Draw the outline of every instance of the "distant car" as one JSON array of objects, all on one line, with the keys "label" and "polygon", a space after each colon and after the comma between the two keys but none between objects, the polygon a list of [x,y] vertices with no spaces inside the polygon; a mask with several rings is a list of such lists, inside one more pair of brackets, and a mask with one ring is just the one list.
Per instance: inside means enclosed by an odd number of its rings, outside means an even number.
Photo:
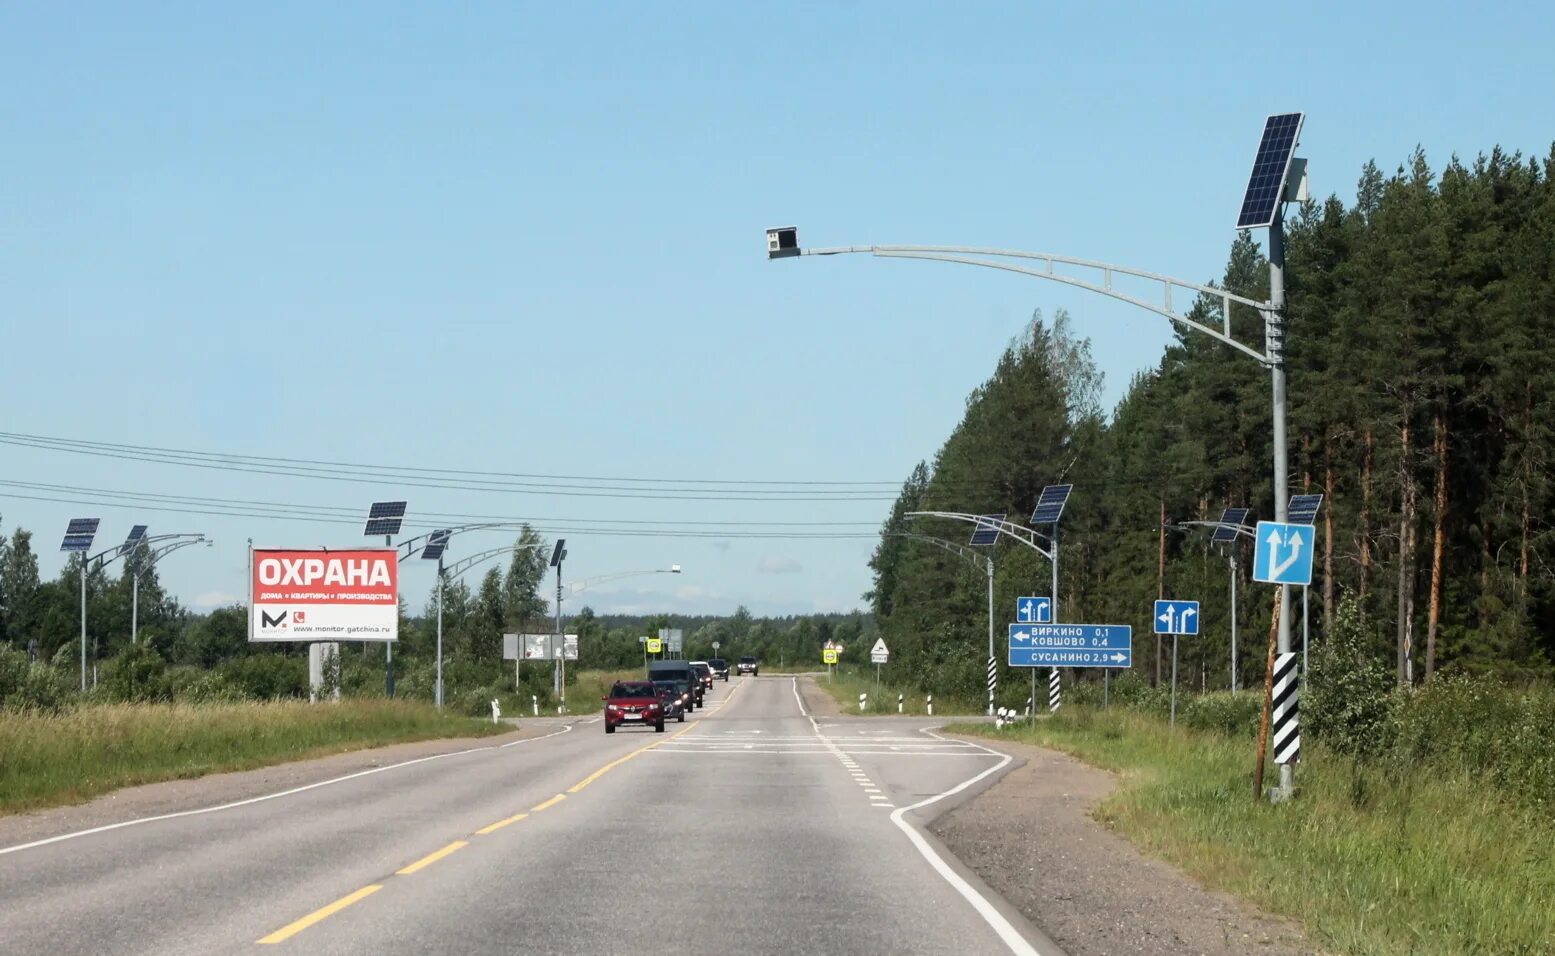
[{"label": "distant car", "polygon": [[726,682],[730,679],[729,665],[726,660],[719,658],[715,658],[708,661],[709,666],[715,678],[719,678]]},{"label": "distant car", "polygon": [[650,662],[648,669],[648,678],[653,681],[664,680],[675,680],[684,682],[692,698],[687,705],[687,711],[693,711],[702,704],[705,686],[688,662],[683,660],[660,660]]},{"label": "distant car", "polygon": [[683,683],[671,680],[657,680],[653,682],[658,689],[662,707],[666,719],[674,718],[679,722],[684,722],[686,707],[691,698],[689,690]]},{"label": "distant car", "polygon": [[656,732],[663,732],[665,715],[658,688],[652,681],[618,681],[612,687],[610,692],[603,700],[605,704],[604,722],[606,734],[613,734],[621,724],[641,726],[652,724]]},{"label": "distant car", "polygon": [[693,670],[699,677],[705,688],[710,689],[713,683],[713,676],[711,668],[707,662],[701,661],[692,661],[690,663]]},{"label": "distant car", "polygon": [[737,672],[741,675],[748,674],[752,676],[758,676],[759,670],[759,666],[757,660],[754,656],[742,656],[737,663]]}]

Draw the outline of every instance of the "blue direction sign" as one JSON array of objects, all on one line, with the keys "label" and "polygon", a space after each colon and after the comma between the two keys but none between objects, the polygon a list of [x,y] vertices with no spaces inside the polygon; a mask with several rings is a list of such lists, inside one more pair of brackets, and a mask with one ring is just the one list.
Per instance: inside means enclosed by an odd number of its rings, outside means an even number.
[{"label": "blue direction sign", "polygon": [[1255,540],[1254,580],[1263,583],[1307,586],[1311,584],[1315,538],[1315,526],[1291,523],[1261,521],[1257,524]]},{"label": "blue direction sign", "polygon": [[1046,668],[1069,667],[1130,668],[1132,663],[1131,649],[1071,650],[1051,648],[1026,648],[1010,647],[1008,665],[1015,667],[1037,667]]},{"label": "blue direction sign", "polygon": [[1160,634],[1195,635],[1199,634],[1199,601],[1157,600],[1154,605],[1153,633]]},{"label": "blue direction sign", "polygon": [[1131,666],[1132,628],[1126,625],[1051,624],[1017,624],[1009,625],[1009,662],[1011,666],[1060,667],[1106,667],[1125,668]]},{"label": "blue direction sign", "polygon": [[1050,598],[1038,596],[1025,596],[1017,599],[1016,606],[1017,613],[1016,618],[1017,622],[1026,623],[1046,624],[1052,622],[1052,607]]}]

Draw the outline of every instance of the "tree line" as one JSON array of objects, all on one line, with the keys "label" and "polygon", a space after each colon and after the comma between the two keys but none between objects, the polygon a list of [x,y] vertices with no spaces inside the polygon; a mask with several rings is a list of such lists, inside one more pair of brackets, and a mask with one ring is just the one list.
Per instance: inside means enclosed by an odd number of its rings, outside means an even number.
[{"label": "tree line", "polygon": [[[1497,148],[1467,164],[1454,157],[1438,175],[1418,150],[1389,177],[1371,162],[1362,169],[1353,203],[1332,197],[1296,208],[1286,226],[1291,492],[1324,494],[1307,627],[1322,642],[1345,595],[1353,599],[1368,636],[1361,651],[1388,664],[1399,687],[1417,684],[1446,669],[1521,681],[1548,677],[1555,657],[1555,528],[1551,523],[1552,369],[1555,350],[1555,152],[1540,161]],[[974,565],[904,535],[929,532],[965,543],[968,528],[906,517],[911,510],[1006,512],[1023,520],[1046,484],[1076,485],[1060,533],[1062,620],[1135,625],[1135,673],[1157,684],[1169,663],[1149,627],[1152,601],[1161,596],[1203,601],[1202,635],[1184,645],[1189,683],[1211,689],[1230,686],[1230,577],[1237,577],[1240,673],[1261,678],[1274,589],[1251,583],[1248,545],[1220,546],[1181,522],[1218,519],[1224,507],[1249,507],[1257,518],[1272,519],[1272,430],[1268,371],[1203,334],[1179,329],[1157,366],[1136,376],[1109,417],[1098,408],[1099,379],[1090,350],[1061,312],[1049,324],[1039,314],[967,402],[965,417],[934,456],[908,476],[873,557],[872,609],[904,662],[918,675],[950,673],[968,693],[981,685],[986,647],[983,574]],[[1048,563],[1025,548],[1002,540],[995,548],[999,649],[1017,595],[1047,593]],[[1268,260],[1245,232],[1233,242],[1220,287],[1255,300],[1268,299]],[[1236,305],[1229,322],[1242,341],[1262,342],[1261,316]],[[1189,317],[1219,326],[1221,300],[1201,297]]]},{"label": "tree line", "polygon": [[[88,694],[109,699],[152,700],[262,699],[308,695],[307,648],[303,643],[249,643],[247,606],[235,604],[202,612],[192,611],[166,590],[153,563],[140,568],[136,642],[131,642],[132,575],[125,562],[89,565],[86,577]],[[534,661],[515,666],[502,658],[504,633],[551,633],[554,629],[553,606],[545,598],[550,546],[534,529],[524,527],[507,563],[489,566],[473,585],[462,577],[429,588],[422,611],[412,613],[402,593],[395,655],[396,695],[432,700],[435,682],[438,617],[441,608],[445,701],[465,711],[484,714],[492,696],[535,696],[550,703],[553,664]],[[568,671],[571,683],[580,669],[629,671],[643,666],[641,638],[668,627],[683,630],[685,656],[693,659],[724,655],[754,655],[770,666],[819,665],[821,646],[832,639],[852,645],[873,629],[868,614],[755,617],[743,606],[731,615],[601,615],[574,597],[563,628],[580,636],[580,661]],[[0,540],[0,706],[67,706],[79,694],[81,559],[73,555],[53,580],[41,580],[31,531],[19,528]],[[385,694],[385,652],[381,645],[342,642],[341,688],[351,695]]]}]

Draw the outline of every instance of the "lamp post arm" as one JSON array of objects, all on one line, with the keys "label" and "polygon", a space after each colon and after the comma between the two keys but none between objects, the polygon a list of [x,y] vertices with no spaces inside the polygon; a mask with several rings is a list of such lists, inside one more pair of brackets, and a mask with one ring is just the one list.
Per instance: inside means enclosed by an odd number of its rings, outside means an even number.
[{"label": "lamp post arm", "polygon": [[635,576],[641,576],[657,574],[678,574],[680,571],[664,568],[638,570],[617,572],[593,577],[572,582],[566,585],[565,597],[569,597],[595,585]]},{"label": "lamp post arm", "polygon": [[936,511],[909,512],[908,517],[937,517],[968,522],[983,527],[991,527],[999,533],[1007,536],[1036,551],[1044,557],[1052,561],[1053,555],[1051,550],[1042,547],[1037,541],[1037,533],[1030,529],[1008,521],[998,521],[974,514]]},{"label": "lamp post arm", "polygon": [[[1268,366],[1275,362],[1265,337],[1265,352],[1248,346],[1232,336],[1230,315],[1232,304],[1239,304],[1256,310],[1266,323],[1274,308],[1272,303],[1241,296],[1220,288],[1121,265],[1054,254],[967,246],[873,245],[802,249],[799,255],[829,255],[867,253],[880,258],[901,258],[980,266],[1058,282],[1119,300],[1162,316],[1175,323],[1209,335]],[[1172,302],[1174,288],[1220,302],[1220,323],[1218,328],[1197,321],[1178,311]],[[1159,300],[1148,300],[1116,288],[1113,281],[1117,275],[1161,285]],[[1100,281],[1058,272],[1055,267],[1059,265],[1098,272]],[[1041,263],[1041,268],[1019,265],[1001,259],[1029,260]]]}]

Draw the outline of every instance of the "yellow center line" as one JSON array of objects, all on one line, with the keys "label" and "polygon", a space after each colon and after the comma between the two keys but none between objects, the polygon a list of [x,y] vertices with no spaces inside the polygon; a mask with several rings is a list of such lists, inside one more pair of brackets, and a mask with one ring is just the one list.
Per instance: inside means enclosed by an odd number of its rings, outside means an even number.
[{"label": "yellow center line", "polygon": [[478,835],[487,835],[513,823],[524,819],[530,814],[526,813],[520,813],[475,831]]},{"label": "yellow center line", "polygon": [[396,875],[411,875],[441,859],[468,845],[467,841],[455,841],[446,846],[397,871]]},{"label": "yellow center line", "polygon": [[611,770],[639,755],[655,748],[688,732],[697,726],[693,724],[680,730],[666,738],[654,742],[631,752],[605,765],[594,772],[567,790],[568,794],[577,794]]},{"label": "yellow center line", "polygon": [[362,888],[258,940],[257,944],[277,944],[318,922],[382,889],[382,884],[373,884]]},{"label": "yellow center line", "polygon": [[557,794],[551,798],[531,808],[531,812],[537,813],[545,810],[566,799],[565,794]]}]

